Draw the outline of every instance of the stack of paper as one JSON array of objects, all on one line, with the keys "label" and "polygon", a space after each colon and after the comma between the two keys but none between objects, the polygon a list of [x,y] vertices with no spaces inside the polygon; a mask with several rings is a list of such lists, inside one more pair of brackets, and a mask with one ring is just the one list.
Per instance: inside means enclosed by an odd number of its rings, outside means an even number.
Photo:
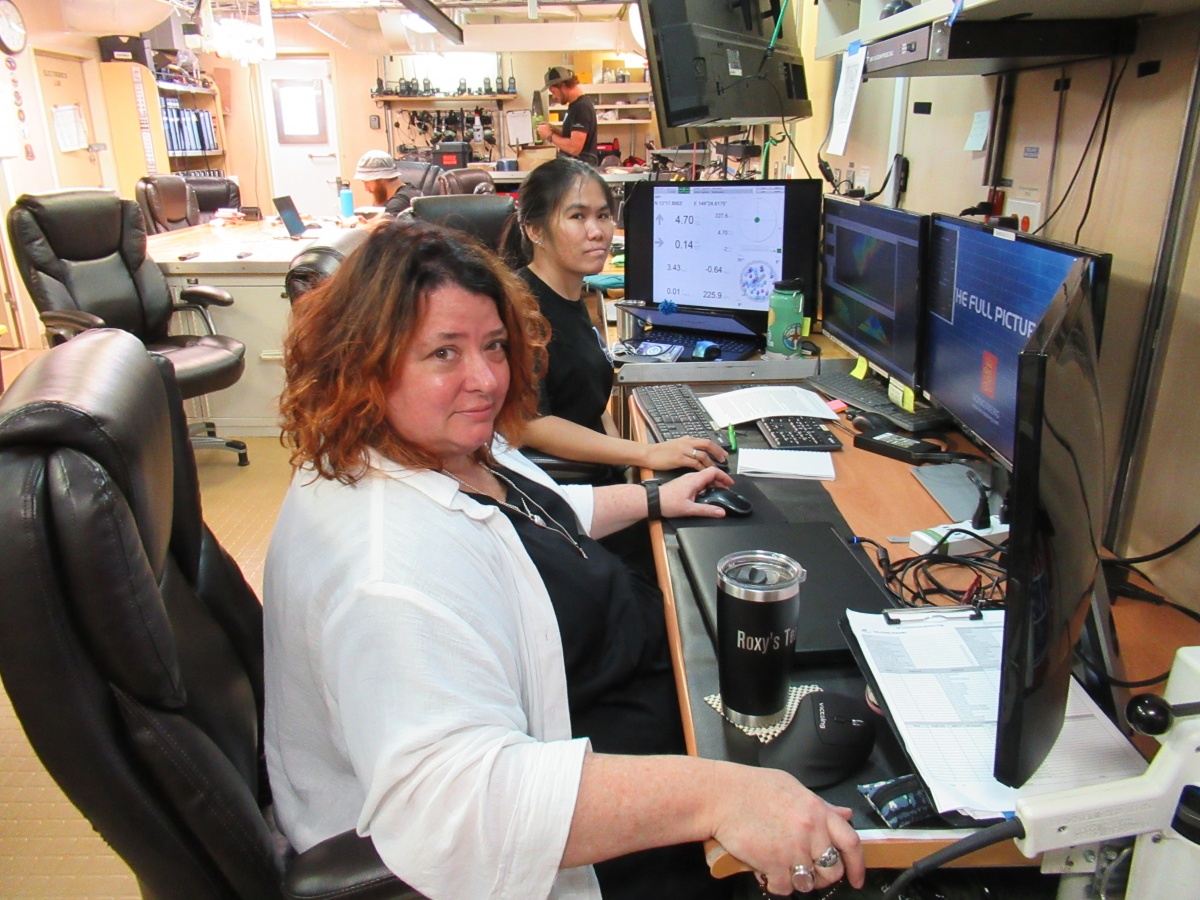
[{"label": "stack of paper", "polygon": [[1019,791],[1001,784],[992,776],[998,711],[1003,611],[986,611],[980,621],[940,619],[932,609],[929,618],[891,625],[882,616],[847,611],[847,617],[912,762],[928,788],[939,812],[956,811],[983,820],[1014,811],[1017,798],[1136,776],[1146,770],[1145,760],[1073,679],[1061,734],[1040,768]]},{"label": "stack of paper", "polygon": [[795,386],[762,386],[742,389],[699,398],[701,402],[713,420],[714,426],[719,428],[772,416],[802,416],[833,420],[838,417],[819,395],[812,391]]},{"label": "stack of paper", "polygon": [[827,480],[833,480],[835,476],[832,454],[827,452],[743,448],[738,451],[738,474],[746,475],[791,478],[803,478]]}]

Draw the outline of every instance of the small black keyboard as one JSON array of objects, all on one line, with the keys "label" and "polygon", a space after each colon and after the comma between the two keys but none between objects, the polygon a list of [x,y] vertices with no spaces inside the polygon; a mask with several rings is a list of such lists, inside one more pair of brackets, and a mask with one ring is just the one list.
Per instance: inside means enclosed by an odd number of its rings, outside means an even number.
[{"label": "small black keyboard", "polygon": [[801,416],[781,416],[759,419],[757,425],[772,449],[826,451],[842,450],[842,444],[821,419]]},{"label": "small black keyboard", "polygon": [[725,449],[730,449],[730,443],[727,434],[714,429],[709,415],[688,384],[671,383],[636,387],[633,392],[634,401],[643,414],[655,438],[660,442],[686,436],[711,439]]},{"label": "small black keyboard", "polygon": [[923,405],[911,413],[891,401],[885,388],[845,372],[812,376],[806,379],[806,385],[861,410],[881,415],[897,427],[910,432],[915,432],[947,425],[950,420],[948,414],[940,408]]}]

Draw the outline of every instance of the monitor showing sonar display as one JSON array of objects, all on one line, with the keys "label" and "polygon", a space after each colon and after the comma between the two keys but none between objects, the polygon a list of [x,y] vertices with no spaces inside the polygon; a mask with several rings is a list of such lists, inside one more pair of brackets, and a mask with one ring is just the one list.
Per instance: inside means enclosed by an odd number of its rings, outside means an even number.
[{"label": "monitor showing sonar display", "polygon": [[802,278],[809,294],[816,283],[820,201],[820,183],[814,180],[794,179],[775,181],[714,182],[638,182],[630,192],[625,209],[626,237],[626,297],[661,305],[668,301],[681,308],[733,315],[758,322],[754,329],[762,333],[775,281]]},{"label": "monitor showing sonar display", "polygon": [[825,333],[864,358],[879,371],[911,388],[917,387],[922,306],[922,281],[928,217],[910,212],[848,200],[825,197],[823,215],[823,325]]}]

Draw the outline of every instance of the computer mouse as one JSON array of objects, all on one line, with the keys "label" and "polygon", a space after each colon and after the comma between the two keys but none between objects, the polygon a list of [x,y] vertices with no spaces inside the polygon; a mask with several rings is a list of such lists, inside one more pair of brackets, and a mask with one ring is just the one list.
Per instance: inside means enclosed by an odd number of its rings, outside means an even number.
[{"label": "computer mouse", "polygon": [[721,354],[721,347],[716,343],[709,341],[702,340],[695,343],[691,356],[694,358],[704,360],[716,360],[720,358]]},{"label": "computer mouse", "polygon": [[761,749],[760,764],[789,771],[810,790],[828,787],[847,779],[866,762],[875,745],[876,716],[862,699],[828,691],[815,691],[802,698],[792,723],[780,736]]},{"label": "computer mouse", "polygon": [[895,428],[888,419],[880,414],[866,411],[857,411],[850,421],[861,432],[891,431]]},{"label": "computer mouse", "polygon": [[725,510],[728,514],[736,516],[748,516],[752,511],[752,504],[747,498],[728,488],[710,487],[696,496],[696,502],[717,506]]}]

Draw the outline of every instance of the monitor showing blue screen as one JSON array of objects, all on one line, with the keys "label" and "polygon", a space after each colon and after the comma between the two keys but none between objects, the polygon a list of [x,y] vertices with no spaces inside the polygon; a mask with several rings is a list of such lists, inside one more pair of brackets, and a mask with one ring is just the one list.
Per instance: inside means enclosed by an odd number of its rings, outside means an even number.
[{"label": "monitor showing blue screen", "polygon": [[922,298],[922,272],[929,217],[897,209],[826,197],[823,210],[822,291],[824,332],[910,388],[917,386]]},{"label": "monitor showing blue screen", "polygon": [[927,289],[924,388],[965,430],[1010,464],[1013,458],[1019,356],[1076,259],[1085,258],[1092,262],[1091,280],[1097,303],[1092,313],[1099,327],[1111,256],[942,215],[934,215],[931,227]]}]

